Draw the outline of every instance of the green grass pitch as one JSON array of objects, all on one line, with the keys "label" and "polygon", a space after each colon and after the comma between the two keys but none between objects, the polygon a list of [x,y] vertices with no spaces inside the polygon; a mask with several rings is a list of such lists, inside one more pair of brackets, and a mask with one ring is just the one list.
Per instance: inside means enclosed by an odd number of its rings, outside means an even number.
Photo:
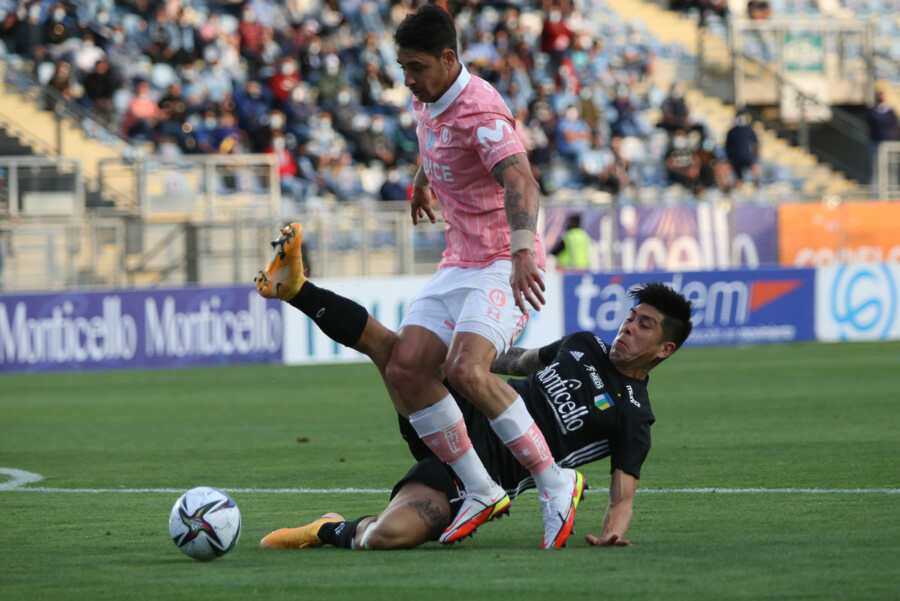
[{"label": "green grass pitch", "polygon": [[[566,599],[688,600],[897,599],[900,593],[900,342],[684,349],[651,374],[650,390],[657,421],[629,536],[635,545],[628,548],[591,548],[582,535],[599,532],[606,501],[608,460],[584,468],[593,490],[580,506],[576,530],[566,550],[540,551],[540,509],[534,493],[514,501],[511,517],[483,527],[474,538],[448,548],[433,543],[412,551],[364,553],[328,548],[290,552],[262,552],[258,540],[274,528],[304,523],[331,509],[352,517],[379,512],[387,500],[386,492],[411,464],[378,375],[370,365],[298,367],[275,366],[0,377],[0,467],[41,474],[43,480],[15,487],[0,473],[0,600],[346,599]],[[178,553],[168,536],[168,512],[182,490],[207,484],[231,491],[243,514],[241,542],[226,557],[203,564]],[[338,489],[375,489],[339,493]]]}]

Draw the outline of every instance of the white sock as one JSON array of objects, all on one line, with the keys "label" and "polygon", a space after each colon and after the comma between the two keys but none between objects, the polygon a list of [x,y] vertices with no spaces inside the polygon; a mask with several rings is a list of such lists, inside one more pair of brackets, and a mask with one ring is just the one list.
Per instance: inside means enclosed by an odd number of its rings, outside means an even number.
[{"label": "white sock", "polygon": [[556,463],[547,447],[546,441],[534,421],[521,397],[517,397],[515,401],[498,417],[490,421],[492,427],[503,442],[523,465],[531,471],[537,487],[541,492],[551,492],[565,487],[567,483],[564,474]]},{"label": "white sock", "polygon": [[472,447],[460,409],[451,395],[447,395],[437,403],[423,410],[411,414],[409,420],[419,436],[440,459],[452,467],[468,491],[475,493],[488,493],[491,489],[493,482],[477,454]]}]

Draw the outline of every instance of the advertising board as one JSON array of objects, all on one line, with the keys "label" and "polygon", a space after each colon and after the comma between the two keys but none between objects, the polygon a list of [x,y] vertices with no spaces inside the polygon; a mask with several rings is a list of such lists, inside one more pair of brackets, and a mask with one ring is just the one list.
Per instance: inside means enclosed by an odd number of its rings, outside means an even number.
[{"label": "advertising board", "polygon": [[632,287],[651,281],[661,281],[685,295],[694,305],[692,320],[694,330],[686,344],[694,345],[754,344],[812,340],[814,336],[814,293],[815,271],[810,269],[784,269],[780,270],[751,270],[704,272],[659,272],[651,274],[600,274],[568,275],[564,277],[565,320],[564,329],[566,333],[584,330],[590,331],[610,342],[635,302],[627,294]]},{"label": "advertising board", "polygon": [[825,342],[900,339],[900,316],[898,312],[898,294],[900,290],[900,264],[864,263],[822,267],[817,270],[815,327],[817,339]]},{"label": "advertising board", "polygon": [[281,309],[276,302],[263,300],[252,287],[235,287],[158,290],[83,292],[0,296],[0,372],[38,372],[43,371],[170,367],[280,361],[283,325]]}]

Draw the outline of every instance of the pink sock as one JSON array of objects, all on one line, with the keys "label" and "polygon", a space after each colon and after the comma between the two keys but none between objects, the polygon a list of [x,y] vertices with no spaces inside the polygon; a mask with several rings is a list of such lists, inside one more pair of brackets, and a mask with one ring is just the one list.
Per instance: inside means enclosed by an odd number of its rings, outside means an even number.
[{"label": "pink sock", "polygon": [[532,423],[524,435],[511,441],[506,444],[520,463],[524,467],[533,475],[541,473],[555,461],[547,448],[545,439],[536,424]]},{"label": "pink sock", "polygon": [[452,464],[465,454],[472,449],[472,443],[467,433],[467,429],[463,419],[459,419],[456,423],[449,427],[434,433],[422,436],[421,438],[435,454],[439,458],[445,463]]}]

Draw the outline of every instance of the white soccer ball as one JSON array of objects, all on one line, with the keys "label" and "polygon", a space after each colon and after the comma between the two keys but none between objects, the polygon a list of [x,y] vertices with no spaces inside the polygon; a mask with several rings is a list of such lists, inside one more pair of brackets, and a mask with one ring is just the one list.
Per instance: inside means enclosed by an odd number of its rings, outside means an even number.
[{"label": "white soccer ball", "polygon": [[170,514],[169,526],[170,534],[176,546],[185,554],[199,560],[211,560],[223,555],[232,549],[239,539],[241,528],[241,518],[239,510],[233,499],[225,492],[216,488],[201,486],[192,489],[183,494],[175,503]]}]

